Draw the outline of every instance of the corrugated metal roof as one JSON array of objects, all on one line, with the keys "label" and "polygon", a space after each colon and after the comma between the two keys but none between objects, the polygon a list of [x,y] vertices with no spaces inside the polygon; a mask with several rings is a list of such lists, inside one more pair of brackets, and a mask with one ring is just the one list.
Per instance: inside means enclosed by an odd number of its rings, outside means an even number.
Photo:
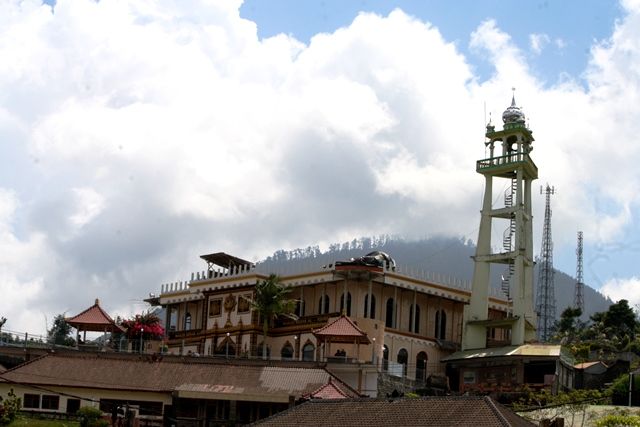
[{"label": "corrugated metal roof", "polygon": [[498,357],[515,356],[542,357],[560,357],[562,352],[561,345],[539,344],[526,344],[518,346],[511,346],[492,348],[468,350],[460,351],[452,354],[441,361],[448,361],[469,359]]}]

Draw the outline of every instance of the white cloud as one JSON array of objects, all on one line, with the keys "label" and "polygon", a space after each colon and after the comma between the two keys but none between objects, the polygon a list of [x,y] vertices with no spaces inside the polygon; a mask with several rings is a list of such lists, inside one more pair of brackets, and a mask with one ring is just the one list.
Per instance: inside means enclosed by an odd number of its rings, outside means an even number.
[{"label": "white cloud", "polygon": [[[620,237],[637,216],[639,175],[636,169],[639,101],[638,13],[633,3],[626,3],[628,16],[619,22],[610,40],[593,48],[586,89],[567,78],[556,87],[545,87],[533,76],[521,50],[494,20],[484,21],[469,38],[472,50],[483,52],[495,71],[487,81],[479,81],[464,56],[436,28],[396,10],[386,17],[365,13],[334,33],[315,35],[307,46],[285,34],[259,41],[255,24],[239,17],[239,2],[166,2],[59,0],[54,9],[31,2],[0,3],[0,135],[9,134],[29,154],[3,160],[23,162],[18,179],[29,186],[9,189],[0,202],[0,248],[15,255],[0,264],[12,296],[10,319],[38,318],[28,309],[54,313],[84,310],[98,296],[107,308],[136,310],[135,301],[165,282],[185,279],[198,265],[196,255],[219,249],[247,257],[265,256],[276,249],[333,241],[364,234],[396,233],[421,236],[443,232],[475,238],[483,179],[474,172],[475,161],[483,156],[484,103],[496,123],[509,102],[513,85],[536,137],[533,156],[540,168],[540,183],[548,181],[559,190],[554,202],[554,236],[557,248],[575,244],[576,227],[605,243]],[[542,217],[542,198],[536,198],[536,218]],[[550,41],[537,34],[539,48]],[[19,300],[20,289],[27,289],[24,300]],[[29,305],[36,294],[41,305]]]},{"label": "white cloud", "polygon": [[536,55],[539,55],[545,47],[546,45],[550,43],[551,39],[548,34],[542,33],[535,33],[529,35],[530,50]]},{"label": "white cloud", "polygon": [[614,278],[608,281],[601,287],[600,292],[612,299],[615,303],[622,299],[626,299],[629,303],[630,306],[635,307],[636,310],[640,310],[640,277],[635,277],[623,278]]}]

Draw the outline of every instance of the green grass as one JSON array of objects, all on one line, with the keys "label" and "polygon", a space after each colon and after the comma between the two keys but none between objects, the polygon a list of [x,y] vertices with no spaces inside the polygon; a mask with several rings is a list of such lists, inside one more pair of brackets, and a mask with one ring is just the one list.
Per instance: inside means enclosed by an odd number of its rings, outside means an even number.
[{"label": "green grass", "polygon": [[57,420],[31,418],[23,415],[19,415],[10,425],[10,427],[79,427],[79,423],[77,421]]}]

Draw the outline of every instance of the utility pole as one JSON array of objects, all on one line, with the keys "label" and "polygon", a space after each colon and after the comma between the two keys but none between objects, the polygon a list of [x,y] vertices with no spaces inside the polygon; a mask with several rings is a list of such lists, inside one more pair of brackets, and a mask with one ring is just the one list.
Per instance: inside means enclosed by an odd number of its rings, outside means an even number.
[{"label": "utility pole", "polygon": [[538,339],[542,342],[548,341],[551,335],[556,313],[555,303],[554,280],[553,257],[553,244],[551,232],[551,219],[552,213],[550,205],[550,196],[555,193],[554,187],[551,187],[547,184],[545,189],[541,188],[541,194],[545,194],[545,213],[543,229],[542,250],[541,249],[536,302]]},{"label": "utility pole", "polygon": [[574,307],[579,308],[584,315],[584,291],[583,268],[583,232],[578,230],[577,238],[578,240],[576,253],[577,258],[576,282],[575,286]]}]

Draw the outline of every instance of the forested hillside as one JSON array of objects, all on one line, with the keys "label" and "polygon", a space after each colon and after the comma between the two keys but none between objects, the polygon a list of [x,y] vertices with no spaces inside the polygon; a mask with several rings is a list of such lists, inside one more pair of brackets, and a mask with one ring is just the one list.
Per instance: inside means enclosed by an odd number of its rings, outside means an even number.
[{"label": "forested hillside", "polygon": [[[261,269],[275,272],[292,271],[303,271],[331,264],[337,261],[358,257],[374,250],[384,251],[394,258],[401,271],[421,270],[447,277],[470,281],[473,273],[473,262],[471,257],[475,252],[475,247],[472,242],[454,238],[437,237],[418,240],[411,240],[388,236],[355,239],[349,242],[332,244],[325,252],[316,246],[285,251],[279,250],[259,264]],[[555,277],[556,312],[558,318],[563,309],[573,304],[575,279],[563,272],[556,270]],[[606,311],[612,302],[587,284],[585,288],[585,313],[582,318],[587,319],[592,313]],[[492,273],[492,283],[496,288],[500,288],[500,278],[503,272],[496,268]],[[537,267],[534,271],[534,283],[537,283]]]}]

